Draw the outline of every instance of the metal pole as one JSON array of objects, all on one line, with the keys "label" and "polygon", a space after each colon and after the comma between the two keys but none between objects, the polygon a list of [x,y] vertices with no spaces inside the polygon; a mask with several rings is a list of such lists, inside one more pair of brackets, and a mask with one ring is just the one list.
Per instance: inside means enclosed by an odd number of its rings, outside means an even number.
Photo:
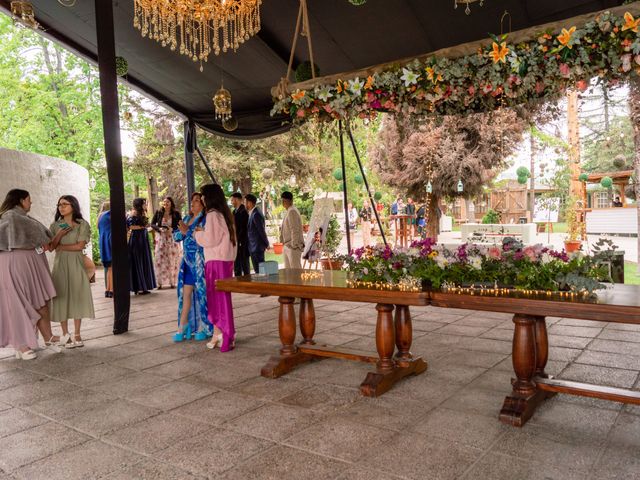
[{"label": "metal pole", "polygon": [[193,153],[194,155],[195,137],[196,134],[195,129],[195,125],[190,119],[184,122],[184,143],[185,165],[185,170],[187,189],[187,204],[189,204],[192,195],[195,191],[195,171]]},{"label": "metal pole", "polygon": [[347,237],[347,245],[348,253],[352,252],[351,246],[349,218],[347,194],[346,171],[344,150],[343,133],[342,120],[339,120],[339,131],[340,149],[342,170],[343,190],[343,197],[345,217],[345,229]]},{"label": "metal pole", "polygon": [[218,183],[210,167],[201,150],[197,144],[197,140],[195,145],[196,151],[198,154],[208,173],[213,183],[216,184]]},{"label": "metal pole", "polygon": [[127,233],[125,221],[125,200],[118,104],[117,79],[116,72],[113,9],[112,1],[95,0],[95,7],[98,59],[105,154],[110,194],[112,239],[112,259],[114,294],[114,315],[113,334],[120,334],[128,331],[130,307],[130,289]]},{"label": "metal pole", "polygon": [[377,223],[385,246],[388,246],[384,232],[374,200],[370,190],[366,175],[364,171],[362,163],[360,159],[356,144],[354,139],[349,125],[347,123],[347,132],[349,136],[355,156],[357,160],[364,182]]}]

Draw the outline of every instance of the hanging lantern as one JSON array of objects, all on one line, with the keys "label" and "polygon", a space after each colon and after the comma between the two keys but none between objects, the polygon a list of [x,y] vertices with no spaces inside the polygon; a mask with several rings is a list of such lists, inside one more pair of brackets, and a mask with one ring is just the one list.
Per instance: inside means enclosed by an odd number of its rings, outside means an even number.
[{"label": "hanging lantern", "polygon": [[375,192],[374,197],[374,198],[376,201],[380,201],[382,198],[382,193],[380,192]]},{"label": "hanging lantern", "polygon": [[427,185],[426,186],[426,191],[429,195],[430,194],[433,192],[433,187],[431,181],[428,181]]},{"label": "hanging lantern", "polygon": [[630,176],[628,182],[629,185],[633,185],[634,184],[634,180],[633,176]]},{"label": "hanging lantern", "polygon": [[222,125],[225,130],[230,132],[236,130],[238,127],[238,119],[232,116],[222,121]]},{"label": "hanging lantern", "polygon": [[222,119],[223,121],[229,119],[231,116],[232,111],[231,106],[231,95],[229,91],[224,88],[224,86],[222,86],[216,93],[213,98],[213,102],[215,111],[215,115],[216,119]]},{"label": "hanging lantern", "polygon": [[343,179],[343,176],[342,169],[338,168],[333,171],[333,177],[337,180],[339,181]]},{"label": "hanging lantern", "polygon": [[457,184],[457,191],[458,193],[462,193],[464,189],[463,183],[461,179],[460,179]]},{"label": "hanging lantern", "polygon": [[39,24],[36,20],[33,6],[30,1],[24,1],[12,0],[10,6],[14,22],[35,30],[39,28]]}]

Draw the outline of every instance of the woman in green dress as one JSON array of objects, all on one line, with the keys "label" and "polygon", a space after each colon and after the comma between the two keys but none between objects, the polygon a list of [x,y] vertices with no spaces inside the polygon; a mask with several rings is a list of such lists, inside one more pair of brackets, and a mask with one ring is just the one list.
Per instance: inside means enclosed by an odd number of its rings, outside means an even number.
[{"label": "woman in green dress", "polygon": [[[52,301],[51,315],[52,321],[60,322],[63,333],[66,348],[83,347],[83,343],[80,332],[82,318],[95,318],[94,309],[89,279],[85,267],[85,258],[83,251],[90,240],[91,233],[89,223],[83,219],[78,201],[74,196],[64,195],[58,201],[55,219],[50,228],[54,235],[60,230],[70,229],[68,233],[52,246],[56,252],[52,274],[53,281],[56,289],[57,295]],[[68,323],[69,318],[74,319],[75,330],[73,338],[69,338]]]}]

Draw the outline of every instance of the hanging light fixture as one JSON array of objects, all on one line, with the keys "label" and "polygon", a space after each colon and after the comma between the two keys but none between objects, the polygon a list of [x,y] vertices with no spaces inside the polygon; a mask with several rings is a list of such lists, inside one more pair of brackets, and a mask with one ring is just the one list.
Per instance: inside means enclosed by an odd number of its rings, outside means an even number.
[{"label": "hanging light fixture", "polygon": [[469,4],[474,2],[479,1],[479,6],[483,6],[484,0],[454,0],[454,9],[457,9],[459,4],[461,5],[465,5],[465,13],[466,15],[470,15],[471,11]]},{"label": "hanging light fixture", "polygon": [[26,0],[13,0],[10,4],[11,11],[14,23],[23,25],[27,27],[35,30],[39,28],[39,24],[36,20],[33,6],[31,2]]},{"label": "hanging light fixture", "polygon": [[163,47],[168,46],[172,51],[176,50],[192,59],[201,63],[206,62],[211,52],[216,55],[229,50],[236,51],[242,43],[254,36],[260,29],[260,14],[259,10],[262,0],[134,0],[134,27],[140,30],[142,36],[158,41]]},{"label": "hanging light fixture", "polygon": [[462,193],[464,191],[464,187],[463,183],[461,179],[460,178],[457,184],[457,191],[458,193]]},{"label": "hanging light fixture", "polygon": [[430,180],[429,180],[426,186],[426,192],[429,194],[431,194],[433,190],[432,184]]},{"label": "hanging light fixture", "polygon": [[216,119],[222,119],[223,122],[231,118],[232,109],[231,106],[231,96],[230,92],[221,85],[220,89],[216,92],[213,98],[213,101]]}]

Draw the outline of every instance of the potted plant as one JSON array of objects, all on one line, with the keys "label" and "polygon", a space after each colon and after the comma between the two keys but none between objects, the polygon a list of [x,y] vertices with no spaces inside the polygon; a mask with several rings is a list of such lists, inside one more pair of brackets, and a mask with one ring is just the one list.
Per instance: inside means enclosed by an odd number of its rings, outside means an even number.
[{"label": "potted plant", "polygon": [[342,239],[342,234],[339,224],[334,214],[332,215],[329,222],[323,245],[323,250],[324,256],[321,260],[322,267],[326,270],[341,270],[343,261],[336,259],[336,253]]},{"label": "potted plant", "polygon": [[574,197],[570,197],[565,211],[565,215],[567,224],[567,237],[564,243],[566,252],[570,253],[578,251],[581,247],[581,223],[578,217],[577,199]]},{"label": "potted plant", "polygon": [[305,234],[309,232],[310,227],[308,219],[305,214],[301,214],[302,225],[303,231]]},{"label": "potted plant", "polygon": [[284,245],[280,241],[280,228],[278,220],[271,220],[268,230],[269,235],[273,240],[272,245],[274,254],[279,255],[283,254]]}]

